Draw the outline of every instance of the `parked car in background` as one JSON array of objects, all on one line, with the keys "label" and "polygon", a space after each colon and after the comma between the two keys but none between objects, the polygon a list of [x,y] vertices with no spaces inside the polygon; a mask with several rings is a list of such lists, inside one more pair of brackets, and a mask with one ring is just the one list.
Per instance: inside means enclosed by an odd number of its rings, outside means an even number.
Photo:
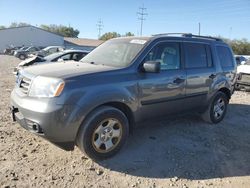
[{"label": "parked car in background", "polygon": [[65,51],[58,52],[44,57],[38,56],[34,56],[27,59],[18,64],[18,66],[14,68],[14,72],[12,73],[16,74],[20,69],[28,66],[41,64],[44,63],[51,63],[61,61],[66,61],[70,60],[77,61],[81,60],[83,57],[89,53],[89,51],[79,50],[63,50]]},{"label": "parked car in background", "polygon": [[237,68],[237,72],[238,76],[237,81],[235,87],[235,89],[241,90],[239,89],[245,89],[246,91],[250,91],[250,60],[248,60],[243,64],[238,66]]},{"label": "parked car in background", "polygon": [[35,53],[35,52],[40,50],[40,48],[32,46],[28,46],[30,47],[25,47],[18,50],[15,50],[14,55],[16,57],[22,60],[26,59],[27,58],[29,54]]},{"label": "parked car in background", "polygon": [[180,37],[162,34],[149,37],[123,37],[109,40],[93,50],[79,62],[46,64],[28,67],[20,71],[17,77],[16,86],[11,94],[11,108],[13,120],[18,122],[21,126],[33,133],[43,137],[55,144],[67,150],[73,150],[74,146],[78,146],[80,150],[95,160],[101,160],[112,156],[118,152],[127,140],[130,131],[140,122],[152,120],[156,118],[191,113],[200,113],[203,119],[210,123],[218,123],[223,120],[227,110],[227,106],[233,92],[236,79],[236,63],[231,49],[226,43],[219,39],[210,37],[184,34]]},{"label": "parked car in background", "polygon": [[35,53],[35,55],[43,57],[47,56],[54,53],[63,51],[65,48],[62,46],[49,46],[45,48],[44,48],[41,50]]},{"label": "parked car in background", "polygon": [[245,57],[241,55],[235,55],[235,57],[237,65],[240,65],[245,63],[248,59]]},{"label": "parked car in background", "polygon": [[11,46],[9,47],[5,49],[4,49],[3,53],[6,55],[13,55],[15,50],[17,50],[23,47],[18,46],[20,47]]}]

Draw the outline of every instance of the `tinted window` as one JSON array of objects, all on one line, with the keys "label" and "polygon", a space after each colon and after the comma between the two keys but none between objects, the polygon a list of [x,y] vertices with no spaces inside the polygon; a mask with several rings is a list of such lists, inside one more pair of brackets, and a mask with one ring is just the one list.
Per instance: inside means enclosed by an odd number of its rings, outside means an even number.
[{"label": "tinted window", "polygon": [[216,47],[217,51],[217,52],[221,66],[224,67],[232,67],[233,65],[233,57],[231,52],[229,48],[227,47],[222,46],[218,46]]},{"label": "tinted window", "polygon": [[209,45],[193,43],[186,43],[185,46],[185,54],[186,60],[185,58],[186,66],[184,67],[189,68],[202,68],[211,67],[212,65],[211,51]]},{"label": "tinted window", "polygon": [[72,60],[78,61],[83,58],[86,54],[87,53],[74,53],[72,57]]},{"label": "tinted window", "polygon": [[62,59],[66,61],[66,60],[70,60],[71,58],[71,54],[66,54],[62,56],[58,59]]},{"label": "tinted window", "polygon": [[161,63],[161,70],[165,70],[178,69],[180,68],[180,47],[178,43],[160,43],[152,49],[146,57],[144,61],[156,61]]}]

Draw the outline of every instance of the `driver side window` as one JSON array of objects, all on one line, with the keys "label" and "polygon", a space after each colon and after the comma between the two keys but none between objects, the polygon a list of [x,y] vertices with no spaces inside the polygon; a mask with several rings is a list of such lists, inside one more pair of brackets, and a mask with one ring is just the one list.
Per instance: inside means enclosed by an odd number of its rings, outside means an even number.
[{"label": "driver side window", "polygon": [[161,70],[173,70],[180,69],[180,47],[179,43],[171,42],[164,42],[156,45],[148,54],[145,59],[145,61],[153,61],[160,62],[161,66]]}]

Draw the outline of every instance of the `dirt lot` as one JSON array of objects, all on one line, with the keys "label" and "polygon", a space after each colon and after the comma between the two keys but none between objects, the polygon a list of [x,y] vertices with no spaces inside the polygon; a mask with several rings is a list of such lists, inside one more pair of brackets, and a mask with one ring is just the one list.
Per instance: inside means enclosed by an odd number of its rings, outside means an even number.
[{"label": "dirt lot", "polygon": [[98,164],[84,156],[77,148],[72,152],[67,152],[62,150],[42,139],[26,131],[17,124],[11,121],[8,108],[10,95],[15,79],[11,72],[13,68],[20,61],[13,57],[0,55],[0,94],[1,98],[0,103],[0,187],[117,187],[219,187],[250,187],[250,93],[242,92],[236,92],[233,96],[229,106],[228,113],[223,122],[217,125],[211,125],[203,122],[197,117],[187,117],[171,120],[162,120],[156,123],[145,126],[143,129],[136,129],[125,146],[120,153],[111,159],[103,161]]}]

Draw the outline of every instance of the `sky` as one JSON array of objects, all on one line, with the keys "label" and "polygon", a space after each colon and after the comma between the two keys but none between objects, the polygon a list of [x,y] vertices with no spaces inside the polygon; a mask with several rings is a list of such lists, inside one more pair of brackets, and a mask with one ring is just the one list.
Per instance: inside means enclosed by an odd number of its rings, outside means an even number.
[{"label": "sky", "polygon": [[43,24],[60,24],[73,27],[81,31],[78,37],[98,39],[97,21],[101,19],[103,23],[101,34],[108,32],[117,32],[123,35],[127,32],[131,32],[136,35],[140,35],[140,21],[138,18],[139,7],[145,7],[147,14],[143,23],[143,36],[148,36],[153,34],[178,32],[198,34],[199,28],[199,22],[201,27],[201,35],[221,36],[232,39],[240,39],[245,38],[250,40],[250,0],[160,0],[84,0],[23,0],[0,0],[0,25],[8,26],[12,22],[25,22],[35,26]]}]

